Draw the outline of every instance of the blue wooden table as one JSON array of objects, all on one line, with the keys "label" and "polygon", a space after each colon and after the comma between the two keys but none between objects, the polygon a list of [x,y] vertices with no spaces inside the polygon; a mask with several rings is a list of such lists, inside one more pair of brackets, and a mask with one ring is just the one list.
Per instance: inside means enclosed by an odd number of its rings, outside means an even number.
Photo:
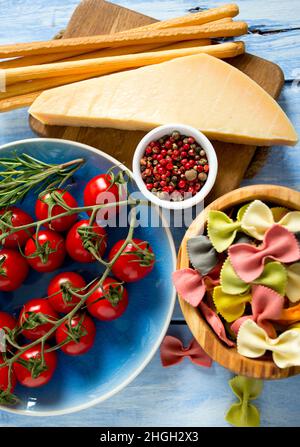
[{"label": "blue wooden table", "polygon": [[[37,418],[18,416],[0,411],[0,426],[96,426],[100,427],[119,426],[225,426],[224,413],[234,399],[228,385],[228,379],[232,376],[229,372],[216,364],[210,369],[199,368],[187,361],[168,369],[162,369],[158,352],[153,360],[140,375],[124,390],[106,402],[82,412],[59,417]],[[249,52],[271,60],[279,64],[284,71],[286,82],[279,101],[291,119],[300,135],[300,0],[290,0],[286,2],[279,0],[238,0],[241,12],[241,19],[249,22],[252,33],[244,37]],[[71,14],[80,0],[0,0],[0,43],[6,43],[50,39],[66,25]],[[261,410],[262,426],[300,426],[300,376],[284,380],[265,383],[263,394],[257,402]],[[269,183],[285,185],[300,190],[300,145],[294,148],[280,147],[273,148],[265,165],[255,178],[243,184]],[[117,0],[116,3],[155,17],[161,19],[184,14],[189,8],[204,7],[212,7],[225,3],[225,0],[206,1],[188,0]],[[0,114],[0,144],[35,136],[28,126],[27,109]],[[176,335],[187,343],[191,336],[178,307],[175,310],[169,333]],[[179,245],[184,229],[174,231],[175,242]]]}]

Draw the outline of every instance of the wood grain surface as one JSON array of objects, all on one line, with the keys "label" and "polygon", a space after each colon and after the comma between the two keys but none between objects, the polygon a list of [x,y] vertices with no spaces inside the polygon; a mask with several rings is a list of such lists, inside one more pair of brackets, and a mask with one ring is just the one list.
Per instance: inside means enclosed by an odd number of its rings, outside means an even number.
[{"label": "wood grain surface", "polygon": [[[85,0],[76,9],[64,34],[64,38],[109,33],[119,31],[154,22],[154,19],[148,17],[130,10],[102,0]],[[112,129],[56,126],[46,126],[30,116],[30,126],[38,135],[53,138],[61,138],[78,141],[98,148],[108,153],[131,168],[133,153],[138,143],[145,133],[138,131],[128,131]],[[219,164],[219,170],[215,185],[205,202],[208,203],[223,194],[234,189],[239,186],[254,155],[256,148],[252,146],[213,142],[216,150]],[[266,90],[272,97],[278,97],[284,83],[284,78],[281,69],[273,63],[249,54],[234,58],[228,62],[248,75]]]}]

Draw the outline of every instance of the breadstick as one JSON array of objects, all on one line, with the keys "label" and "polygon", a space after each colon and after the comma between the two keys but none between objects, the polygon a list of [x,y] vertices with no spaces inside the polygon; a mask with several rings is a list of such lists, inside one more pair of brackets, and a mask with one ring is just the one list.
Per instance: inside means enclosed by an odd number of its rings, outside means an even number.
[{"label": "breadstick", "polygon": [[218,21],[203,25],[173,28],[158,30],[138,31],[131,33],[94,36],[64,39],[42,42],[34,42],[30,43],[0,46],[0,58],[14,57],[47,53],[67,52],[73,50],[79,53],[86,52],[107,47],[116,47],[140,44],[157,43],[165,43],[178,41],[205,38],[238,36],[247,33],[247,24],[244,22],[233,22],[217,23]]},{"label": "breadstick", "polygon": [[192,13],[185,16],[170,19],[156,22],[152,24],[136,28],[136,30],[144,30],[163,29],[176,27],[196,25],[200,25],[215,21],[223,18],[230,17],[236,17],[239,13],[239,9],[238,5],[234,4],[227,4],[220,7],[214,8],[196,13]]},{"label": "breadstick", "polygon": [[[141,27],[123,31],[117,33],[115,34],[121,35],[128,34],[129,31],[133,34],[135,33],[139,33],[142,31],[153,31],[152,25],[160,24],[163,22],[157,22],[154,24],[148,25]],[[188,27],[195,26],[193,27],[209,24],[215,24],[232,22],[234,18],[230,17],[222,17],[224,18],[219,18],[216,20],[211,21],[207,23],[199,24],[193,24],[187,25],[184,27]],[[170,28],[172,27],[156,28],[159,30],[164,29],[177,29],[181,27],[179,26],[175,27],[174,25],[174,27]]]},{"label": "breadstick", "polygon": [[186,41],[182,41],[169,44],[161,46],[155,49],[150,50],[150,52],[181,49],[186,48],[193,48],[207,46],[213,45],[211,39],[196,39],[194,40]]},{"label": "breadstick", "polygon": [[193,48],[185,48],[174,50],[160,51],[102,58],[57,63],[3,70],[6,76],[6,86],[21,81],[63,76],[72,76],[76,74],[93,73],[97,73],[98,76],[126,69],[135,68],[147,65],[155,64],[176,58],[195,54],[204,53],[210,54],[220,58],[225,57],[233,57],[244,52],[244,46],[242,42],[228,42],[226,43]]},{"label": "breadstick", "polygon": [[[153,51],[161,47],[161,44],[147,44],[143,45],[134,45],[117,48],[108,48],[92,52],[79,54],[72,52],[64,54],[62,53],[55,53],[47,55],[26,56],[15,59],[0,62],[0,69],[13,68],[18,68],[27,66],[38,65],[58,61],[64,62],[62,61],[80,60],[98,57],[116,56],[118,55],[133,54],[141,52]],[[182,48],[196,46],[206,46],[211,44],[211,39],[196,39],[192,41],[185,41],[172,44],[170,49]],[[162,46],[167,49],[169,44]]]},{"label": "breadstick", "polygon": [[188,48],[200,46],[207,46],[211,44],[211,39],[194,39],[196,40],[177,42],[161,46],[152,44],[131,46],[118,48],[109,48],[102,50],[92,52],[81,55],[74,56],[70,58],[65,59],[60,62],[67,61],[75,61],[101,57],[114,56],[129,54],[133,54],[147,52],[153,52],[159,50],[179,49],[184,48]]},{"label": "breadstick", "polygon": [[45,54],[33,56],[29,56],[19,57],[14,59],[6,60],[0,62],[0,69],[15,68],[23,67],[27,66],[36,65],[62,60],[62,58],[66,58],[74,56],[74,52],[70,52],[63,54],[61,53]]},{"label": "breadstick", "polygon": [[0,100],[2,100],[17,96],[51,88],[62,85],[68,84],[86,79],[91,78],[99,75],[96,73],[86,73],[84,74],[79,74],[71,76],[63,76],[47,78],[40,79],[36,79],[32,81],[18,82],[13,84],[9,86],[6,92],[0,93]]},{"label": "breadstick", "polygon": [[42,92],[43,91],[39,91],[39,92],[30,93],[30,94],[21,95],[2,100],[0,100],[0,113],[24,107],[30,106],[34,101]]},{"label": "breadstick", "polygon": [[[160,47],[160,44],[146,44],[144,45],[133,45],[124,47],[116,48],[107,48],[94,52],[84,53],[80,54],[72,52],[66,53],[60,53],[46,54],[31,56],[20,57],[20,58],[0,62],[0,69],[12,68],[16,68],[28,66],[37,65],[58,61],[75,60],[86,59],[96,57],[102,57],[119,55],[128,54],[133,54],[139,52],[145,52]],[[205,43],[206,41],[204,38],[203,40]]]}]

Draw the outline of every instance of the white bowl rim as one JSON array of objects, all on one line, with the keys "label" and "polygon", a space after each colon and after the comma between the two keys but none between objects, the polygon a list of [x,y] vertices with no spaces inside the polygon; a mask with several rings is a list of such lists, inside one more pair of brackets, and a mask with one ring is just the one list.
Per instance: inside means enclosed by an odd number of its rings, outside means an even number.
[{"label": "white bowl rim", "polygon": [[[153,347],[139,367],[125,380],[113,390],[98,398],[93,399],[90,402],[61,410],[47,411],[40,411],[20,410],[0,405],[0,410],[10,413],[27,416],[43,417],[48,416],[55,416],[69,414],[77,412],[94,406],[104,401],[113,396],[123,389],[135,379],[144,369],[152,359],[157,351],[169,327],[173,313],[176,300],[176,292],[173,285],[173,292],[171,298],[169,311],[164,325],[162,329],[161,333]],[[85,149],[95,154],[99,154],[122,169],[127,170],[131,172],[129,168],[101,150],[88,145],[70,140],[51,138],[30,138],[7,143],[0,146],[0,151],[18,145],[37,142],[37,141],[64,144],[71,144],[80,148]],[[176,270],[176,262],[177,256],[174,241],[168,225],[165,225],[166,221],[163,214],[160,209],[159,213],[163,223],[163,227],[166,233],[170,247],[173,264],[173,270]]]},{"label": "white bowl rim", "polygon": [[[204,200],[211,190],[215,182],[218,170],[218,162],[215,150],[208,138],[200,131],[192,126],[177,123],[171,123],[154,128],[143,137],[136,148],[133,158],[132,168],[134,179],[143,195],[151,202],[161,207],[166,209],[181,210],[189,208]],[[181,133],[195,138],[200,144],[206,152],[210,168],[207,179],[202,189],[196,194],[194,196],[182,201],[174,202],[160,199],[152,193],[148,191],[141,176],[140,165],[140,160],[146,147],[150,141],[158,139],[167,134],[171,134],[174,130],[177,130]]]}]

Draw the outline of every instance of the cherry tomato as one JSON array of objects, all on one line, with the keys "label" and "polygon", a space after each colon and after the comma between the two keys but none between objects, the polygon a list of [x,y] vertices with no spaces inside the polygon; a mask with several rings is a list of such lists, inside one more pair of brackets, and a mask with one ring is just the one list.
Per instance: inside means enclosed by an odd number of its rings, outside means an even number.
[{"label": "cherry tomato", "polygon": [[[51,347],[45,343],[44,350],[44,366],[42,363],[41,349],[41,345],[37,345],[25,351],[20,355],[19,359],[14,364],[14,369],[17,379],[22,385],[27,387],[34,388],[42,386],[48,383],[51,379],[53,375],[56,368],[57,362],[57,356],[55,351],[45,352]],[[27,362],[28,367],[21,363]]]},{"label": "cherry tomato", "polygon": [[[124,286],[114,279],[109,277],[104,280],[102,287],[98,287],[88,298],[86,302],[89,313],[97,319],[107,321],[116,319],[120,317],[125,311],[128,305],[128,294]],[[93,287],[93,284],[90,288],[90,291]]]},{"label": "cherry tomato", "polygon": [[[8,208],[0,210],[0,218],[14,227],[17,227],[29,224],[31,224],[33,221],[32,217],[27,213],[21,209],[14,206]],[[19,246],[23,247],[28,239],[30,238],[34,231],[33,228],[29,228],[26,230],[20,230],[6,237],[1,243],[6,248],[18,248]],[[0,235],[4,231],[5,233],[5,226],[2,226],[0,222]]]},{"label": "cherry tomato", "polygon": [[29,272],[29,268],[25,258],[18,252],[14,250],[4,248],[0,250],[0,290],[8,292],[13,291],[20,287],[26,278]]},{"label": "cherry tomato", "polygon": [[96,333],[96,329],[95,324],[91,318],[87,315],[83,314],[82,315],[78,314],[73,317],[71,321],[71,328],[68,322],[65,322],[59,326],[56,332],[56,341],[58,345],[64,342],[69,339],[70,341],[63,345],[59,348],[66,354],[75,356],[83,354],[87,352],[93,345]]},{"label": "cherry tomato", "polygon": [[[79,298],[73,295],[67,290],[66,286],[71,286],[72,288],[81,289],[85,287],[86,283],[82,276],[76,273],[72,272],[64,272],[55,276],[50,282],[48,287],[48,291],[49,301],[51,305],[57,312],[66,313],[73,309],[80,300]],[[77,293],[81,293],[80,291]]]},{"label": "cherry tomato", "polygon": [[[143,278],[152,271],[155,260],[154,254],[148,243],[139,239],[133,239],[134,245],[132,243],[128,244],[122,254],[114,264],[112,268],[112,272],[114,276],[122,281],[129,282],[134,282]],[[125,241],[126,240],[119,240],[112,248],[109,254],[109,259],[111,262],[112,259],[120,249]]]},{"label": "cherry tomato", "polygon": [[[2,366],[4,367],[0,367],[0,390],[3,391],[8,391],[9,381],[9,370],[8,366]],[[11,381],[11,386],[9,392],[12,394],[16,385],[16,377],[14,371],[15,370],[12,370]],[[0,354],[0,365],[4,363],[4,360],[2,354]],[[5,403],[5,399],[3,402],[2,401],[1,391],[0,394],[0,403],[4,403]]]},{"label": "cherry tomato", "polygon": [[[75,199],[68,191],[64,191],[60,189],[54,191],[48,192],[39,198],[36,202],[35,209],[35,213],[38,220],[43,220],[49,217],[49,204],[51,207],[51,202],[55,203],[54,199],[50,196],[54,192],[59,195],[67,205],[72,208],[76,208],[78,205]],[[77,214],[70,215],[52,220],[50,223],[46,223],[45,226],[59,232],[67,231],[75,222],[77,218]],[[51,211],[51,216],[55,216],[62,213],[66,211],[62,206],[58,205],[54,205]]]},{"label": "cherry tomato", "polygon": [[80,220],[79,222],[75,223],[69,231],[67,235],[66,242],[66,247],[67,251],[71,258],[76,261],[84,263],[88,263],[96,261],[95,257],[86,247],[91,247],[96,252],[98,256],[102,257],[106,249],[107,245],[107,236],[106,231],[95,223],[90,228],[89,224],[89,220]]},{"label": "cherry tomato", "polygon": [[50,230],[40,230],[38,234],[37,243],[36,240],[36,234],[26,242],[25,249],[25,254],[27,261],[33,269],[39,272],[50,272],[55,270],[61,266],[64,260],[66,253],[64,238],[57,232]]},{"label": "cherry tomato", "polygon": [[58,319],[58,315],[52,307],[47,299],[37,298],[38,299],[33,299],[24,304],[19,316],[18,324],[23,327],[22,333],[27,339],[32,340],[36,340],[41,337],[45,335],[53,326],[50,322],[43,322],[45,317],[54,320]]},{"label": "cherry tomato", "polygon": [[0,330],[5,330],[5,328],[8,328],[9,330],[13,330],[15,327],[17,323],[16,319],[11,315],[9,313],[0,311]]},{"label": "cherry tomato", "polygon": [[[117,184],[113,183],[113,179],[111,175],[107,174],[100,174],[89,181],[86,186],[84,190],[84,206],[90,206],[108,203],[117,202],[119,201],[119,188]],[[109,211],[101,212],[103,215],[103,219],[107,218],[109,214],[114,216],[118,211],[118,207],[113,208],[112,206]],[[92,214],[89,211],[88,214]]]}]

